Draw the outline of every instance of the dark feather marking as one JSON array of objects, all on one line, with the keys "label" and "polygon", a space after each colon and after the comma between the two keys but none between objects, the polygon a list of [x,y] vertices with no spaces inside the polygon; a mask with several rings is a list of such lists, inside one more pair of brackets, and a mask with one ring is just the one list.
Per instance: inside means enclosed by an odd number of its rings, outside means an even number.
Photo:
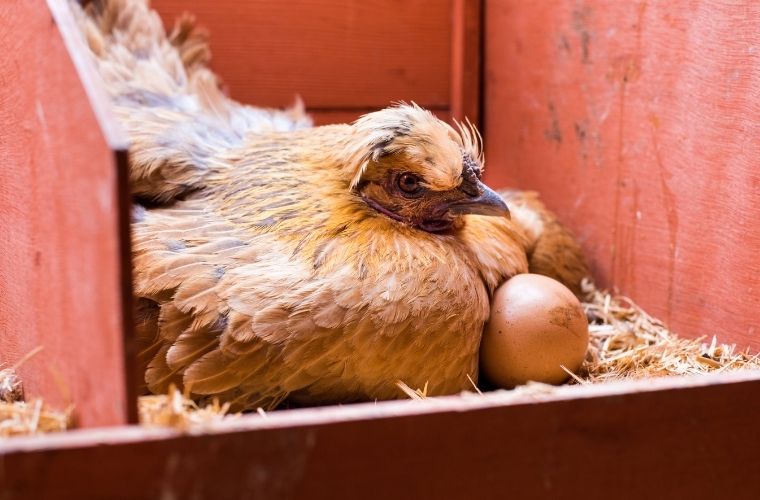
[{"label": "dark feather marking", "polygon": [[267,180],[258,180],[256,181],[246,181],[245,187],[247,187],[254,186],[252,187],[268,186],[271,182]]},{"label": "dark feather marking", "polygon": [[131,222],[136,223],[144,221],[147,212],[146,208],[139,204],[135,204],[132,206],[131,217]]},{"label": "dark feather marking", "polygon": [[233,197],[243,191],[247,190],[250,184],[238,183],[234,183],[234,188],[225,190],[223,198],[227,200]]},{"label": "dark feather marking", "polygon": [[382,139],[373,145],[371,148],[372,153],[375,158],[382,158],[390,154],[390,151],[386,150],[386,149],[393,141],[395,137],[393,136],[387,136]]},{"label": "dark feather marking", "polygon": [[412,126],[410,122],[403,119],[399,124],[391,128],[390,130],[395,137],[401,137],[410,135],[411,133]]},{"label": "dark feather marking", "polygon": [[276,190],[272,190],[266,191],[266,196],[269,198],[275,198],[281,196],[285,196],[294,194],[289,190],[282,189],[278,189]]},{"label": "dark feather marking", "polygon": [[348,227],[348,223],[345,223],[335,228],[335,229],[332,233],[333,236],[338,236],[342,233],[346,231]]},{"label": "dark feather marking", "polygon": [[317,247],[314,252],[314,257],[313,255],[314,261],[313,268],[316,270],[320,268],[324,263],[327,259],[329,252],[325,252],[325,249],[329,242],[329,240],[320,243]]},{"label": "dark feather marking", "polygon": [[222,312],[217,318],[211,328],[211,331],[221,333],[225,331],[228,325],[229,320],[227,312]]},{"label": "dark feather marking", "polygon": [[257,222],[253,224],[258,227],[269,227],[277,223],[277,221],[274,217],[270,216],[266,218],[258,221]]},{"label": "dark feather marking", "polygon": [[294,210],[289,210],[284,212],[278,213],[278,218],[280,221],[284,221],[292,219],[298,216],[298,211]]},{"label": "dark feather marking", "polygon": [[[279,158],[263,158],[262,156],[261,160],[266,160],[266,163],[267,167],[277,167],[287,165],[291,163],[286,160]],[[256,159],[259,160],[259,158]]]},{"label": "dark feather marking", "polygon": [[114,102],[125,107],[135,107],[135,104],[145,107],[159,107],[168,108],[174,110],[180,110],[181,106],[177,104],[175,98],[142,89],[138,91],[128,91],[124,92],[119,95],[114,97]]},{"label": "dark feather marking", "polygon": [[174,252],[178,252],[186,249],[187,247],[186,242],[182,240],[170,240],[166,242],[166,246],[168,250]]},{"label": "dark feather marking", "polygon": [[[287,198],[262,206],[260,210],[269,210],[278,208],[296,203],[295,201],[289,198]],[[268,192],[266,196],[271,196]]]},{"label": "dark feather marking", "polygon": [[291,260],[295,258],[296,256],[302,252],[303,248],[303,247],[306,243],[309,237],[308,235],[302,238],[296,246],[291,256]]},{"label": "dark feather marking", "polygon": [[258,156],[264,154],[279,152],[282,150],[282,145],[270,145],[272,146],[260,147],[255,147],[250,148],[251,151],[256,153]]}]

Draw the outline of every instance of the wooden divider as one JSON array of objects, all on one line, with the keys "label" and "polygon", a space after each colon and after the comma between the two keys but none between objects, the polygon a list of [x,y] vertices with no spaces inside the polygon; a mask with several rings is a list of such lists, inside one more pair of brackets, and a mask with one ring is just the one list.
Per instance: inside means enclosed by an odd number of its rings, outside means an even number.
[{"label": "wooden divider", "polygon": [[54,18],[43,0],[9,0],[0,2],[0,53],[0,159],[0,343],[0,362],[7,368],[39,348],[43,349],[24,363],[19,370],[29,399],[43,395],[46,403],[61,409],[73,404],[78,421],[82,426],[123,424],[137,419],[134,397],[126,383],[131,357],[127,335],[131,330],[129,298],[128,199],[126,188],[126,143],[108,118],[107,107],[98,102],[98,90],[88,72],[86,58],[72,59],[67,48],[79,41],[65,1],[51,0]]}]

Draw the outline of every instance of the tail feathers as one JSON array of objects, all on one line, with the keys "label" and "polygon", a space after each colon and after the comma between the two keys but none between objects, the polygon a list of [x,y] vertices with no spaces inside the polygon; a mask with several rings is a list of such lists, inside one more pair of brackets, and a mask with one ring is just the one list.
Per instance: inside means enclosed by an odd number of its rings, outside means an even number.
[{"label": "tail feathers", "polygon": [[97,61],[100,72],[108,92],[119,105],[170,105],[177,96],[186,92],[187,75],[179,53],[168,41],[160,19],[157,14],[149,9],[144,1],[124,0],[103,0],[89,3],[83,12],[75,2],[73,6],[88,44]]},{"label": "tail feathers", "polygon": [[510,206],[513,220],[519,224],[528,239],[527,253],[530,272],[544,275],[556,279],[565,285],[578,297],[584,296],[581,284],[584,278],[589,278],[590,274],[581,249],[574,235],[558,221],[557,217],[543,205],[536,193],[527,191],[507,190],[500,193]]},{"label": "tail feathers", "polygon": [[175,23],[175,25],[168,38],[172,46],[176,48],[186,70],[190,72],[197,68],[206,68],[211,59],[211,53],[208,43],[208,36],[207,32],[196,25],[195,17],[185,12]]},{"label": "tail feathers", "polygon": [[130,175],[133,192],[136,196],[160,202],[169,201],[185,192],[203,187],[204,180],[212,168],[222,168],[227,164],[215,160],[225,152],[239,147],[247,135],[272,131],[288,131],[311,126],[311,122],[300,104],[287,111],[245,106],[229,98],[221,91],[218,78],[208,67],[211,56],[207,34],[197,27],[191,15],[182,16],[168,35],[158,14],[149,8],[147,0],[95,0],[82,7],[74,0],[70,1],[83,35],[93,55],[117,116],[130,138]]}]

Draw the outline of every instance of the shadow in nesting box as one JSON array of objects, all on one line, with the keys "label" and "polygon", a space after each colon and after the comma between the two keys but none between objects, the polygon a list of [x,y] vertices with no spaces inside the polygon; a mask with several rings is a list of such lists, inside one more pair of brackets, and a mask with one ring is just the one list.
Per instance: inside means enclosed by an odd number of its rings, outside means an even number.
[{"label": "shadow in nesting box", "polygon": [[[167,348],[135,345],[133,328],[126,144],[69,6],[63,0],[47,0],[54,23],[40,1],[0,6],[0,17],[11,20],[19,37],[0,40],[10,57],[0,62],[14,81],[0,89],[0,102],[7,103],[2,126],[12,139],[0,146],[11,161],[0,182],[0,230],[13,237],[0,240],[0,330],[6,367],[43,348],[18,368],[30,398],[16,424],[39,430],[61,424],[32,398],[39,396],[56,408],[74,405],[80,427],[105,427],[141,421],[146,425],[78,430],[35,438],[18,438],[0,443],[3,491],[11,498],[41,498],[53,494],[74,497],[156,497],[238,498],[251,496],[355,498],[357,490],[369,498],[405,497],[462,498],[508,491],[517,496],[601,496],[614,491],[632,497],[651,494],[651,484],[659,484],[662,495],[750,498],[742,484],[760,465],[757,455],[760,376],[757,357],[744,350],[748,336],[739,334],[740,348],[709,338],[681,339],[627,298],[599,291],[587,281],[582,296],[590,334],[590,349],[579,371],[567,374],[570,385],[529,384],[512,391],[480,391],[472,379],[462,395],[429,398],[426,384],[401,379],[393,391],[412,400],[242,413],[213,399],[199,406],[170,384],[181,381]],[[240,100],[272,106],[286,106],[298,89],[317,123],[349,120],[401,96],[418,102],[444,119],[480,116],[481,1],[385,3],[354,4],[323,0],[315,2],[256,3],[241,9],[234,20],[215,2],[199,2],[193,6],[200,21],[210,27],[216,51],[214,66]],[[598,20],[592,2],[580,10],[557,9],[556,21],[577,39],[560,34],[557,51],[578,52],[579,64],[593,63]],[[509,164],[500,136],[512,137],[514,117],[485,106],[486,137],[499,164]],[[608,267],[585,227],[572,217],[596,271],[608,283],[608,269],[626,285],[640,281],[624,273],[620,247]],[[171,360],[163,366],[148,365],[159,377],[163,394],[137,398],[137,351]],[[501,77],[499,35],[486,33],[486,95],[504,107],[504,95],[494,87]],[[516,3],[485,2],[486,29],[515,14],[526,27],[535,21]],[[542,137],[559,150],[568,134],[559,120],[564,108],[552,99]],[[643,55],[613,65],[608,79],[622,78],[620,115],[624,110],[627,83],[638,77]],[[186,64],[204,63],[205,51],[179,31],[174,39]],[[304,117],[297,108],[289,113],[266,111],[274,127],[300,128]],[[188,318],[156,316],[141,302],[137,330]],[[258,120],[255,109],[233,116],[235,107],[210,93],[224,119]],[[593,155],[585,139],[599,140],[581,120],[574,127],[583,155]],[[154,1],[165,22],[185,7],[173,0]],[[679,303],[671,266],[667,307]],[[187,80],[201,90],[210,76],[201,70]],[[208,337],[184,355],[193,356],[218,340]],[[216,388],[226,386],[212,373],[198,379]],[[182,153],[192,160],[204,159],[202,146]],[[492,166],[489,179],[499,181],[512,176]],[[195,322],[214,336],[214,324],[197,316]],[[189,299],[188,310],[199,311],[191,301],[207,291],[200,285]],[[144,198],[152,193],[133,179],[135,194]],[[643,6],[637,12],[638,28],[652,11]],[[634,241],[622,230],[613,237],[615,244]],[[673,201],[667,178],[662,179],[664,199]],[[520,174],[517,181],[530,188],[531,174]],[[192,200],[180,182],[174,195]],[[529,122],[517,135],[535,132]],[[136,230],[140,251],[148,245]],[[255,49],[263,58],[242,57]],[[180,102],[168,114],[185,112]],[[548,197],[554,205],[563,187]],[[518,138],[513,150],[526,154]],[[615,224],[625,202],[618,200]],[[304,11],[292,23],[294,7]],[[520,38],[511,45],[521,55]],[[11,399],[16,386],[7,379]],[[175,147],[165,140],[157,148]],[[224,325],[237,319],[228,313]],[[45,469],[44,482],[35,475]]]}]

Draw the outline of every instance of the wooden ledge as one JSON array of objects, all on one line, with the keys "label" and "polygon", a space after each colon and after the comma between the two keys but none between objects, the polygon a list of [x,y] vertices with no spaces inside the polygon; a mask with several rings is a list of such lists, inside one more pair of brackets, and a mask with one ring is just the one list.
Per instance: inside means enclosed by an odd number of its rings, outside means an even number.
[{"label": "wooden ledge", "polygon": [[[101,497],[152,498],[162,495],[201,498],[355,498],[359,491],[363,498],[495,498],[507,493],[514,498],[596,498],[611,494],[624,499],[654,494],[659,497],[750,498],[746,485],[760,465],[760,426],[756,425],[760,408],[760,372],[745,372],[556,388],[550,393],[524,394],[503,392],[478,396],[437,398],[424,401],[401,401],[274,412],[266,418],[254,415],[214,425],[200,432],[182,433],[173,430],[130,427],[76,431],[48,437],[11,439],[0,445],[2,487],[10,498],[41,498],[53,492],[79,498]],[[37,480],[44,469],[46,481]]]}]

